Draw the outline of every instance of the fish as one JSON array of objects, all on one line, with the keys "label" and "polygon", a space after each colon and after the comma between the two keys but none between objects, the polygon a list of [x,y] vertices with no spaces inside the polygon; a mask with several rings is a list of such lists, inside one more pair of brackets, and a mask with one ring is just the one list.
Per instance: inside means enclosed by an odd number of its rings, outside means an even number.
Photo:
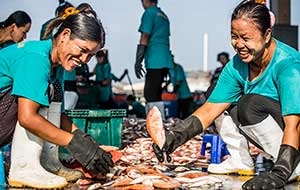
[{"label": "fish", "polygon": [[154,143],[157,144],[160,149],[162,149],[164,144],[166,140],[165,131],[163,124],[162,116],[160,111],[159,110],[156,106],[153,106],[149,111],[146,118],[146,127],[147,131],[151,138]]}]

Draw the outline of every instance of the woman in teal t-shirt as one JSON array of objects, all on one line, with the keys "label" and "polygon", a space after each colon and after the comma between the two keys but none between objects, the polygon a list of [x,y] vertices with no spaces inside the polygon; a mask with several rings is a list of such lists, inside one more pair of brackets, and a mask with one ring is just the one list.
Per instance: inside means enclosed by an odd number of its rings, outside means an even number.
[{"label": "woman in teal t-shirt", "polygon": [[193,111],[193,101],[192,94],[189,88],[183,68],[180,64],[174,62],[174,74],[175,72],[174,81],[174,90],[177,94],[178,110],[178,115],[180,119],[184,119],[188,117]]},{"label": "woman in teal t-shirt", "polygon": [[[272,37],[272,24],[271,20],[272,16],[265,5],[251,1],[245,0],[238,5],[234,10],[231,17],[231,45],[237,53],[225,66],[218,80],[215,88],[207,101],[190,116],[182,122],[173,127],[169,133],[166,133],[166,142],[163,149],[167,154],[166,158],[170,160],[169,154],[188,140],[202,132],[219,116],[233,104],[237,104],[232,110],[231,114],[233,118],[237,118],[236,123],[238,128],[234,131],[242,131],[245,138],[259,147],[273,157],[274,165],[270,171],[254,177],[243,184],[242,188],[247,190],[258,189],[281,189],[285,186],[286,182],[293,180],[300,176],[300,154],[299,150],[300,140],[300,106],[299,102],[300,92],[300,55],[298,51],[291,47],[277,40]],[[238,163],[243,161],[237,153],[229,157],[231,165],[227,165],[231,171],[244,168],[234,168]],[[250,156],[249,149],[247,145],[247,141],[242,141],[243,145],[235,143],[240,139],[231,138],[233,144],[241,147],[241,152]],[[164,156],[161,149],[156,145],[154,145],[154,152],[160,161],[164,161]],[[254,169],[253,160],[250,159],[248,170],[249,175]],[[213,164],[221,170],[229,169],[222,166],[225,161],[219,164]]]},{"label": "woman in teal t-shirt", "polygon": [[113,96],[112,87],[111,82],[112,84],[112,78],[111,67],[108,58],[108,51],[106,50],[100,50],[96,55],[97,63],[94,72],[96,76],[96,80],[95,78],[96,84],[97,93],[96,100],[98,104],[99,102],[99,107],[102,108],[108,109],[109,108],[113,108],[114,106]]},{"label": "woman in teal t-shirt", "polygon": [[[52,97],[61,93],[56,93],[56,86],[60,86],[61,80],[54,80],[54,75],[56,79],[62,78],[63,71],[60,75],[53,70],[61,65],[65,70],[70,71],[82,64],[86,64],[95,53],[104,46],[105,33],[101,23],[92,8],[86,3],[75,8],[66,10],[64,16],[55,18],[46,30],[46,37],[50,35],[56,27],[57,30],[52,39],[40,41],[33,41],[12,45],[0,51],[0,121],[0,145],[1,147],[10,142],[13,134],[6,135],[6,132],[15,130],[12,143],[11,160],[8,182],[10,185],[27,186],[35,188],[60,188],[67,185],[66,179],[48,172],[39,165],[43,142],[47,141],[66,148],[75,159],[87,169],[97,173],[105,173],[109,172],[109,167],[114,166],[111,158],[111,154],[100,148],[98,143],[91,137],[76,127],[65,113],[61,115],[61,126],[56,126],[47,120],[42,112],[43,108],[49,106]],[[49,81],[57,81],[54,85],[49,86]],[[9,130],[7,128],[13,128]]]}]

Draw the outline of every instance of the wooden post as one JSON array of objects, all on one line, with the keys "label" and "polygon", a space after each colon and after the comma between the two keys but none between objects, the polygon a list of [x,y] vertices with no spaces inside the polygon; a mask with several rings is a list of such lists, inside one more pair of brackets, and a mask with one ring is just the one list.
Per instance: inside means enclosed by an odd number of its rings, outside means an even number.
[{"label": "wooden post", "polygon": [[276,23],[279,24],[290,25],[291,23],[291,13],[290,15],[291,9],[291,5],[290,0],[270,0],[270,7],[271,11],[275,14],[276,18]]}]

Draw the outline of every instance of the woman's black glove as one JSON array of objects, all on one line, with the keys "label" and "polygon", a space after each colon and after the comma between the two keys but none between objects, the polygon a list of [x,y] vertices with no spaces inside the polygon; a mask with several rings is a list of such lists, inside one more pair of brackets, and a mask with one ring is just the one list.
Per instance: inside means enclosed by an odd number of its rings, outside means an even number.
[{"label": "woman's black glove", "polygon": [[279,152],[278,158],[271,171],[257,176],[247,181],[247,182],[243,184],[242,188],[245,190],[254,190],[258,189],[261,190],[278,189],[283,188],[286,182],[287,182],[293,171],[297,166],[300,160],[300,154],[298,150],[293,147],[289,145],[281,145]]},{"label": "woman's black glove", "polygon": [[147,47],[146,45],[139,44],[137,47],[136,57],[135,68],[135,72],[136,76],[138,79],[142,78],[145,73],[145,71],[142,64]]},{"label": "woman's black glove", "polygon": [[73,132],[73,137],[69,144],[66,147],[69,152],[73,155],[76,160],[80,163],[87,169],[92,171],[96,173],[108,173],[109,171],[109,167],[113,167],[114,165],[112,159],[112,155],[99,147],[100,146],[90,135],[85,133],[78,129]]},{"label": "woman's black glove", "polygon": [[166,131],[166,141],[162,149],[159,148],[157,144],[153,144],[152,146],[155,154],[157,158],[160,162],[164,162],[164,153],[166,153],[166,157],[168,162],[172,161],[170,156],[169,156],[173,151],[186,142],[203,131],[203,127],[200,121],[196,116],[192,115],[187,118],[181,122],[179,123],[168,131]]}]

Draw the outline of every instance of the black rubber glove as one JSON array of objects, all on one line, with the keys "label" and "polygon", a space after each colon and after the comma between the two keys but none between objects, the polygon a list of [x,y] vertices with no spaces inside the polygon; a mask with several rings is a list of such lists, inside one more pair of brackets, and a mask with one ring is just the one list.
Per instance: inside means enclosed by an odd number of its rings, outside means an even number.
[{"label": "black rubber glove", "polygon": [[123,75],[129,74],[128,73],[128,69],[125,69]]},{"label": "black rubber glove", "polygon": [[96,173],[108,173],[109,171],[109,167],[113,167],[114,165],[113,163],[111,154],[105,151],[98,146],[100,146],[90,135],[85,133],[78,129],[73,132],[73,137],[69,144],[66,147],[69,152],[73,155],[76,160],[80,163],[87,169],[92,171]]},{"label": "black rubber glove", "polygon": [[148,46],[139,44],[137,47],[136,57],[135,68],[135,72],[136,76],[138,79],[142,78],[145,73],[145,71],[142,64],[147,47]]},{"label": "black rubber glove", "polygon": [[281,145],[279,152],[278,158],[270,172],[264,173],[253,178],[244,183],[242,187],[245,190],[261,190],[278,189],[283,188],[286,182],[287,182],[293,171],[297,166],[300,160],[300,154],[298,150],[293,147],[289,145]]},{"label": "black rubber glove", "polygon": [[122,75],[117,81],[122,81],[124,77],[128,74],[128,70],[126,69],[125,69]]},{"label": "black rubber glove", "polygon": [[169,163],[171,161],[171,157],[169,155],[177,148],[195,136],[199,134],[203,131],[203,127],[200,121],[196,116],[192,115],[187,118],[181,122],[179,123],[168,131],[166,131],[166,141],[161,151],[157,144],[153,144],[152,146],[155,154],[157,158],[160,162],[164,162],[164,153],[166,153],[166,158]]}]

